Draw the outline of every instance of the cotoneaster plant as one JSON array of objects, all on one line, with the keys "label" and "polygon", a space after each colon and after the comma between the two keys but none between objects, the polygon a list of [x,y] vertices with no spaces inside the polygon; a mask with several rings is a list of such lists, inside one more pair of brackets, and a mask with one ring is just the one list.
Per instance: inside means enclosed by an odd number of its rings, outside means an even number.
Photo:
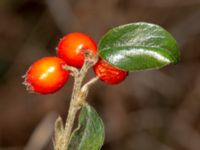
[{"label": "cotoneaster plant", "polygon": [[86,35],[82,33],[78,32],[76,32],[68,34],[61,39],[58,45],[57,50],[57,55],[68,63],[69,65],[74,67],[81,68],[84,62],[84,54],[86,51],[90,51],[94,56],[97,52],[97,48],[96,44],[93,40],[93,39]]},{"label": "cotoneaster plant", "polygon": [[128,73],[128,71],[125,71],[121,69],[119,69],[115,67],[114,67],[103,60],[101,59],[99,59],[97,63],[94,65],[93,69],[95,73],[99,78],[101,80],[108,84],[117,84],[121,82],[127,77]]},{"label": "cotoneaster plant", "polygon": [[38,60],[30,66],[25,76],[25,81],[24,83],[27,87],[28,91],[32,92],[36,92],[42,94],[47,94],[55,92],[61,88],[65,83],[67,80],[69,76],[68,70],[63,69],[64,65],[65,67],[66,65],[65,61],[57,57],[45,57]]},{"label": "cotoneaster plant", "polygon": [[[94,41],[88,36],[82,33],[78,32],[71,33],[63,37],[58,44],[57,51],[57,57],[55,56],[45,57],[32,64],[25,75],[25,84],[29,91],[44,94],[50,94],[59,90],[67,81],[69,74],[74,78],[74,86],[65,126],[60,116],[58,117],[55,123],[55,134],[53,142],[55,150],[99,150],[103,146],[105,134],[103,122],[95,110],[86,100],[90,86],[100,79],[107,84],[111,84],[114,85],[122,82],[127,76],[129,72],[151,69],[157,69],[165,66],[171,63],[175,64],[179,62],[180,55],[178,50],[176,41],[169,32],[157,25],[143,22],[139,22],[137,23],[132,23],[119,26],[112,29],[105,34],[100,41],[97,47]],[[84,77],[92,66],[96,76],[84,84],[83,83]],[[80,110],[77,127],[74,127],[74,123],[79,110]]]}]

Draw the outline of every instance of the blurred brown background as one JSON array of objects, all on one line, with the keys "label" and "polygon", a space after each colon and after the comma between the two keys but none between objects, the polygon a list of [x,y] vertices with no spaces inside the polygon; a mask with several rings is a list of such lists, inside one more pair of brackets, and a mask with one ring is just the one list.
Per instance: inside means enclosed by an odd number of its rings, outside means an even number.
[{"label": "blurred brown background", "polygon": [[[200,150],[200,42],[200,0],[87,0],[0,0],[0,150],[52,150],[52,145],[51,138],[53,130],[53,125],[55,118],[59,113],[65,119],[73,83],[71,78],[67,85],[60,91],[54,94],[45,96],[34,94],[29,94],[21,83],[24,80],[20,77],[25,74],[25,72],[33,61],[44,56],[55,54],[55,47],[59,40],[64,34],[75,31],[81,31],[93,37],[97,43],[102,35],[111,28],[126,23],[141,21],[149,22],[158,24],[162,26],[172,33],[177,40],[181,51],[181,62],[177,65],[171,65],[159,70],[139,72],[130,74],[126,81],[116,86],[109,86],[99,81],[91,90],[88,99],[92,105],[96,108],[104,120],[106,127],[106,140],[102,150]],[[92,69],[88,78],[93,76]]]}]

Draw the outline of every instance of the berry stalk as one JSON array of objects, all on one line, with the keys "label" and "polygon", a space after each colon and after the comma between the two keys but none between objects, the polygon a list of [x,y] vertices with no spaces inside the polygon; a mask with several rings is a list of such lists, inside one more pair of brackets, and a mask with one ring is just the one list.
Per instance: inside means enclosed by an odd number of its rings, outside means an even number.
[{"label": "berry stalk", "polygon": [[69,66],[65,66],[65,69],[69,70],[74,78],[74,86],[71,100],[68,112],[67,120],[66,121],[65,128],[63,133],[62,140],[61,148],[58,149],[61,150],[67,150],[69,144],[72,131],[74,124],[75,119],[78,111],[86,102],[85,101],[88,91],[89,86],[93,83],[97,81],[98,78],[95,78],[90,81],[87,83],[81,88],[82,84],[83,81],[90,67],[91,67],[96,63],[97,59],[97,57],[92,55],[91,53],[87,53],[86,51],[85,56],[85,61],[80,71],[77,69],[73,67]]}]

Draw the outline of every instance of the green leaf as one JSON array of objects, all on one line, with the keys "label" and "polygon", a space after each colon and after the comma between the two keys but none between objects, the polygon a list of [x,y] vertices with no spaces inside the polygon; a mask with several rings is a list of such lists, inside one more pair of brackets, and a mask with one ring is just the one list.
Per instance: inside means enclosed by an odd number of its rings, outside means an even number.
[{"label": "green leaf", "polygon": [[54,128],[55,132],[55,139],[57,139],[61,136],[64,131],[64,128],[62,118],[60,116],[56,119],[55,124],[55,130]]},{"label": "green leaf", "polygon": [[78,127],[72,134],[71,139],[69,145],[69,150],[100,150],[101,146],[102,147],[104,140],[105,133],[104,128],[104,126],[102,120],[97,113],[94,108],[88,105],[87,105],[82,108],[82,109],[79,116],[79,123]]},{"label": "green leaf", "polygon": [[55,129],[54,130],[55,134],[53,142],[54,146],[54,149],[59,149],[57,148],[61,145],[62,141],[62,138],[64,130],[63,122],[61,117],[60,116],[56,119],[55,124]]},{"label": "green leaf", "polygon": [[179,52],[177,46],[176,40],[172,36],[171,34],[161,27],[157,25],[143,22],[139,22],[137,23],[133,23],[120,26],[114,28],[109,31],[104,35],[99,44],[99,54],[104,60],[113,65],[124,70],[129,71],[145,70],[147,69],[160,68],[171,63],[177,63],[179,60]]}]

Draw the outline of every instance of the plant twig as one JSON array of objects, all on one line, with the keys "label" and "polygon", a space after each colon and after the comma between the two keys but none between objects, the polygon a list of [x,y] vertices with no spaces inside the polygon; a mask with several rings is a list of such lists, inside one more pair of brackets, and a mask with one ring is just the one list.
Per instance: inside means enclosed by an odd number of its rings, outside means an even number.
[{"label": "plant twig", "polygon": [[[64,131],[62,137],[62,142],[60,147],[59,150],[67,150],[70,140],[71,133],[73,128],[76,115],[78,111],[84,103],[86,98],[87,94],[83,94],[83,90],[81,90],[82,83],[86,74],[90,67],[94,65],[96,63],[97,59],[97,57],[96,56],[92,56],[91,53],[87,53],[86,51],[85,56],[85,61],[80,71],[79,72],[76,68],[69,66],[65,66],[66,68],[67,69],[71,71],[71,73],[74,77],[74,86],[72,94],[72,96],[68,112],[68,114],[66,122]],[[91,84],[98,79],[92,79],[90,83],[90,81],[84,86],[82,87],[88,88],[90,84]]]},{"label": "plant twig", "polygon": [[[83,99],[84,101],[87,96],[89,91],[89,89],[91,86],[92,85],[96,82],[98,81],[99,77],[97,76],[93,78],[85,84],[83,85],[85,86],[82,86],[80,94],[79,98],[80,96],[81,100],[79,103],[83,102],[84,104]],[[81,98],[82,97],[84,98]]]}]

